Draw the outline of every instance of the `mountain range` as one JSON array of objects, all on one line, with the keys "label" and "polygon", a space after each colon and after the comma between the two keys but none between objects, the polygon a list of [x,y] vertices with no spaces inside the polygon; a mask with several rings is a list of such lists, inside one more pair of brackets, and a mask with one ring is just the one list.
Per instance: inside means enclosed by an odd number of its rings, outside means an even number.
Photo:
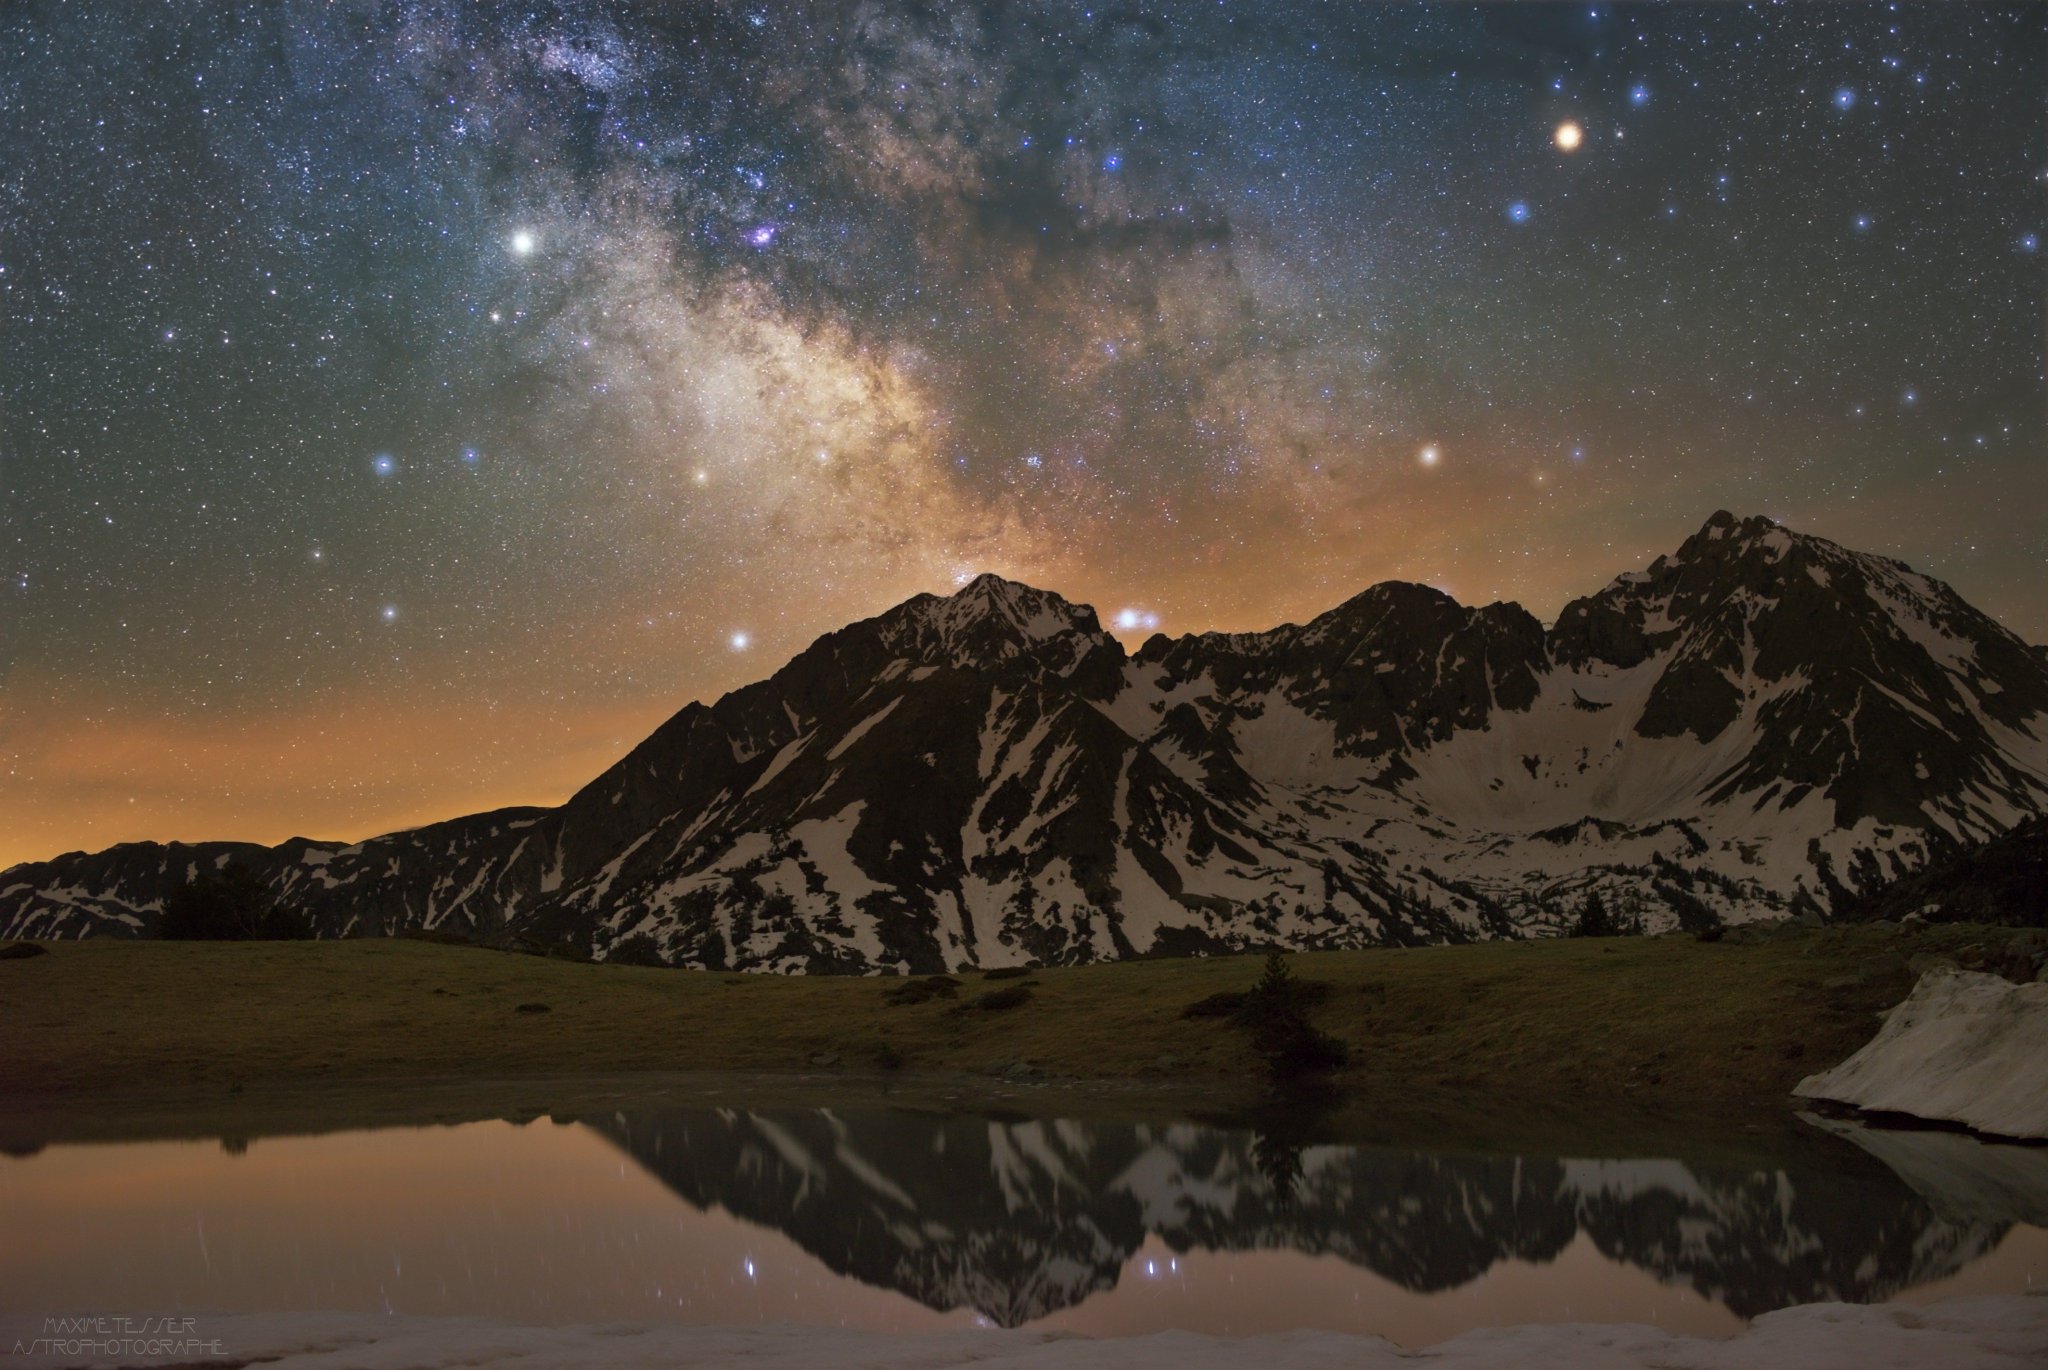
[{"label": "mountain range", "polygon": [[1831,910],[1882,884],[2048,810],[2048,656],[1905,564],[1724,511],[1671,553],[1566,606],[1550,627],[1510,602],[1470,608],[1423,584],[1379,583],[1305,624],[1241,634],[1156,635],[1130,654],[1085,605],[987,574],[947,597],[924,595],[822,637],[767,679],[684,709],[559,807],[496,810],[358,842],[125,844],[0,871],[0,931],[9,937],[149,936],[171,889],[239,861],[323,937],[429,931],[736,970],[906,972],[1166,954],[1421,943],[1541,934],[1562,929],[1591,893],[1653,930]]}]

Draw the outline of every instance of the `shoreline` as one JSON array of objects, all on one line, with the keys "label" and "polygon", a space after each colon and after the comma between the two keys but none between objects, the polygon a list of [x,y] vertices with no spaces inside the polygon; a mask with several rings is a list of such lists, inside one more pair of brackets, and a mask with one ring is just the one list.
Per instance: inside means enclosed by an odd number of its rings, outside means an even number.
[{"label": "shoreline", "polygon": [[[83,942],[0,967],[0,1147],[155,1136],[248,1135],[587,1111],[633,1099],[844,1100],[866,1106],[1220,1119],[1255,1116],[1270,1099],[1263,1067],[1241,1027],[1183,1010],[1209,996],[1249,989],[1264,964],[1259,957],[1123,961],[997,977],[963,971],[943,993],[902,1003],[900,977],[776,977],[584,964],[409,940],[282,943]],[[1861,1047],[1927,963],[1996,954],[2011,929],[1951,927],[1740,930],[1718,944],[1669,936],[1293,954],[1293,973],[1328,987],[1309,1014],[1350,1051],[1319,1097],[1289,1110],[1323,1133],[1371,1141],[1445,1135],[1490,1150],[1576,1146],[1590,1136],[1614,1151],[1683,1143],[1737,1153],[1797,1145],[1792,1086]],[[985,997],[1022,988],[1021,1003],[982,1008]]]},{"label": "shoreline", "polygon": [[[1665,1333],[1643,1324],[1535,1323],[1476,1329],[1430,1345],[1410,1349],[1383,1337],[1301,1330],[1236,1338],[1181,1332],[1102,1338],[1029,1330],[888,1334],[785,1324],[727,1327],[664,1324],[534,1325],[483,1318],[324,1312],[197,1315],[175,1319],[175,1334],[188,1339],[178,1363],[312,1367],[344,1363],[360,1370],[437,1370],[445,1366],[515,1365],[525,1370],[744,1364],[763,1370],[806,1370],[821,1363],[861,1370],[1127,1370],[1169,1364],[1196,1370],[1231,1370],[1248,1363],[1300,1370],[1769,1370],[1792,1364],[1823,1370],[1926,1364],[1954,1370],[2020,1370],[2048,1359],[2048,1294],[1955,1297],[1926,1305],[1819,1303],[1763,1314],[1730,1338]],[[108,1355],[91,1349],[36,1355],[44,1317],[0,1316],[0,1344],[28,1349],[16,1362],[40,1370],[107,1370],[163,1362],[164,1358],[123,1354],[119,1327],[107,1340]]]}]

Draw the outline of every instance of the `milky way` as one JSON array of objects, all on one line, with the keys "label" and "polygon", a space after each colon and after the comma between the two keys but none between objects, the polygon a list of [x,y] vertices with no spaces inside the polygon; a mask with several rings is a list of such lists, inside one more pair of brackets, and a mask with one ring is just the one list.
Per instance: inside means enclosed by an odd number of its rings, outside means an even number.
[{"label": "milky way", "polygon": [[0,862],[133,837],[355,835],[502,802],[554,802],[679,705],[765,674],[820,632],[989,568],[1092,602],[1126,638],[1300,619],[1390,576],[1431,582],[1470,602],[1515,598],[1539,614],[1676,544],[1718,506],[1771,516],[1927,568],[2034,641],[2048,635],[2043,215],[2048,35],[2039,5],[1560,6],[760,4],[7,6],[0,34]]}]

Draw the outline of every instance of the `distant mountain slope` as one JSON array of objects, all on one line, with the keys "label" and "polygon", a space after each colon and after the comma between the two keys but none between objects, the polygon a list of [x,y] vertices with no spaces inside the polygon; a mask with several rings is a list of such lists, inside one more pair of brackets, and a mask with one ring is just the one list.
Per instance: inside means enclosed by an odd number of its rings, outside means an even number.
[{"label": "distant mountain slope", "polygon": [[1722,512],[1671,555],[1567,606],[1549,630],[1514,604],[1470,608],[1422,585],[1379,584],[1308,623],[1258,633],[1155,637],[1130,657],[1087,607],[989,575],[946,597],[925,595],[821,638],[768,679],[682,711],[559,808],[492,812],[358,843],[127,845],[0,872],[0,930],[13,937],[148,934],[166,893],[205,863],[246,862],[325,936],[431,928],[610,949],[642,937],[676,963],[784,970],[918,970],[1285,945],[1306,948],[1509,936],[1558,928],[1591,893],[1656,928],[1836,904],[2048,808],[2048,657],[1903,564]]},{"label": "distant mountain slope", "polygon": [[2048,927],[2048,818],[2030,818],[1990,841],[1936,858],[1920,869],[1845,901],[1835,912],[1846,921],[1888,919],[1896,921],[1913,914],[1938,922],[1967,922],[2012,926]]}]

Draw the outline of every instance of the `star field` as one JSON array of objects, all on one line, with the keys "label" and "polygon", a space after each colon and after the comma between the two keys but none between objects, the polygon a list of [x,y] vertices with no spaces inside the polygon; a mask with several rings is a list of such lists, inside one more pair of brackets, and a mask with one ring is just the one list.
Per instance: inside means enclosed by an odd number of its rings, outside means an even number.
[{"label": "star field", "polygon": [[2031,641],[2048,637],[2048,396],[2043,340],[2048,24],[2039,5],[870,4],[301,4],[171,7],[8,6],[0,34],[0,863],[131,838],[354,836],[506,802],[556,802],[683,703],[758,678],[823,631],[990,568],[1094,604],[1121,635],[1262,627],[1315,613],[1381,578],[1426,580],[1469,602],[1517,598],[1539,615],[1674,546],[1716,507],[1765,513],[1938,574]]}]

